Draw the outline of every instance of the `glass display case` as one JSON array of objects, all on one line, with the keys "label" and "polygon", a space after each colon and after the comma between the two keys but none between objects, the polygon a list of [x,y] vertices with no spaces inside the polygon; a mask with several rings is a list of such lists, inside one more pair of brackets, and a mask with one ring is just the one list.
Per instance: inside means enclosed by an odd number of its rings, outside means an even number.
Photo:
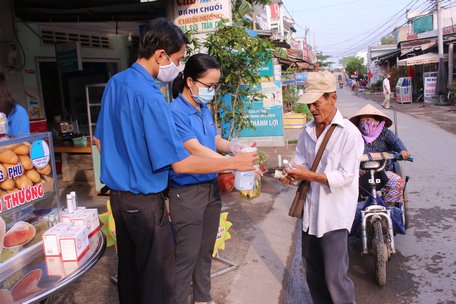
[{"label": "glass display case", "polygon": [[21,137],[0,138],[0,196],[1,200],[0,209],[0,282],[12,274],[19,264],[42,249],[42,234],[58,221],[59,211],[60,206],[52,140],[51,133],[42,133],[31,136]]}]

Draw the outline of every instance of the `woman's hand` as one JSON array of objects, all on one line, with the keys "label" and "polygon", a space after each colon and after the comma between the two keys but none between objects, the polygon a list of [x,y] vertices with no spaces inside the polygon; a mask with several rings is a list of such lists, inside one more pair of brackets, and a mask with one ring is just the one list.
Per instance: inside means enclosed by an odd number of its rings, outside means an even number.
[{"label": "woman's hand", "polygon": [[407,160],[412,154],[410,152],[403,150],[405,151],[401,151],[400,154],[403,160]]}]

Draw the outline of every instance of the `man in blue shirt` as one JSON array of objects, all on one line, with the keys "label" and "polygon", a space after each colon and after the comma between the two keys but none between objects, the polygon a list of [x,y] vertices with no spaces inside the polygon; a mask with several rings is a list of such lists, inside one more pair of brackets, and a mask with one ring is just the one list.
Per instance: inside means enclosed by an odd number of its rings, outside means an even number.
[{"label": "man in blue shirt", "polygon": [[28,114],[25,108],[18,104],[13,98],[7,86],[6,78],[4,73],[0,71],[0,112],[4,113],[7,117],[8,121],[8,135],[14,135],[19,136],[21,135],[26,136],[30,135],[30,124]]},{"label": "man in blue shirt", "polygon": [[130,68],[113,76],[108,83],[105,89],[95,135],[100,141],[101,149],[101,180],[111,189],[110,200],[116,227],[119,260],[118,279],[120,303],[168,303],[172,301],[174,285],[174,251],[162,192],[167,187],[168,175],[171,166],[178,173],[206,173],[230,169],[241,170],[252,170],[253,161],[258,158],[255,153],[243,153],[229,159],[213,159],[191,156],[184,148],[176,129],[168,105],[156,84],[155,78],[165,83],[172,81],[179,72],[178,66],[185,54],[187,39],[180,29],[167,19],[160,18],[151,21],[149,28],[140,39],[138,59]]}]

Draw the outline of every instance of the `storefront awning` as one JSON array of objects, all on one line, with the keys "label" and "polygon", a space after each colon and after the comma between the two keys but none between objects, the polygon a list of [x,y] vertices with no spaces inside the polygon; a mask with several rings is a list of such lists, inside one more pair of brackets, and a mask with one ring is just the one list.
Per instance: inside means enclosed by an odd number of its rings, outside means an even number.
[{"label": "storefront awning", "polygon": [[424,51],[437,45],[437,42],[435,41],[432,41],[419,45],[406,49],[401,50],[401,56],[417,51],[421,51],[424,52]]},{"label": "storefront awning", "polygon": [[[397,61],[397,65],[400,66],[411,66],[429,64],[434,63],[438,63],[439,61],[439,55],[436,53],[427,53],[421,55],[408,58],[400,60]],[[446,53],[444,56],[444,60],[448,60],[448,56]]]}]

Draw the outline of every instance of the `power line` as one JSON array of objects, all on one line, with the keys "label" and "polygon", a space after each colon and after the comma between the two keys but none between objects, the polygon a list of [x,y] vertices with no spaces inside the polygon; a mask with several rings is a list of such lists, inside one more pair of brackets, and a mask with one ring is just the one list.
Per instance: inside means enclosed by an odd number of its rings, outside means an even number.
[{"label": "power line", "polygon": [[[398,19],[400,18],[405,14],[400,12],[407,9],[413,2],[418,2],[418,0],[412,0],[403,8],[396,13],[394,15],[375,30],[374,31],[370,30],[367,31],[361,34],[358,34],[357,37],[364,36],[362,35],[367,35],[364,39],[358,40],[357,44],[363,41],[364,41],[373,35],[384,27],[386,26],[390,26],[387,24],[391,22],[391,21],[396,22],[397,20],[392,21],[394,20],[392,19]],[[355,37],[351,38],[353,39],[357,38]]]},{"label": "power line", "polygon": [[323,10],[328,8],[332,8],[336,7],[345,6],[348,4],[359,2],[359,0],[355,0],[355,1],[341,3],[341,4],[329,6],[323,7],[313,8],[309,8],[302,10],[298,10],[294,12],[305,12],[319,10]]},{"label": "power line", "polygon": [[[337,52],[337,55],[340,56],[366,47],[372,44],[372,42],[377,40],[388,31],[391,26],[387,28],[382,32],[378,34],[374,37],[372,38],[368,41],[364,43],[359,43],[355,46],[347,49],[341,52]],[[430,4],[423,10],[419,13],[417,14],[420,15],[434,5]],[[395,28],[398,28],[406,24],[407,24],[408,20],[400,25]],[[372,35],[370,35],[363,39],[362,41],[367,40],[365,39]]]}]

